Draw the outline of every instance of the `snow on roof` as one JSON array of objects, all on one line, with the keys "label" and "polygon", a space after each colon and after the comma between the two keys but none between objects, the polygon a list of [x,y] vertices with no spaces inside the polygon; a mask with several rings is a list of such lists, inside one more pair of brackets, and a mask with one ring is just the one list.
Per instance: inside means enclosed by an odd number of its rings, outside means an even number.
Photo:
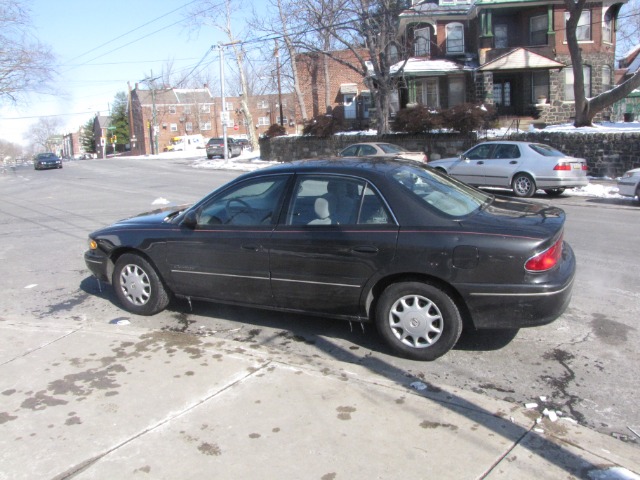
[{"label": "snow on roof", "polygon": [[406,63],[402,61],[395,64],[390,67],[390,74],[403,73],[443,73],[459,71],[461,72],[465,70],[464,66],[449,60],[429,60],[414,58],[410,58]]}]

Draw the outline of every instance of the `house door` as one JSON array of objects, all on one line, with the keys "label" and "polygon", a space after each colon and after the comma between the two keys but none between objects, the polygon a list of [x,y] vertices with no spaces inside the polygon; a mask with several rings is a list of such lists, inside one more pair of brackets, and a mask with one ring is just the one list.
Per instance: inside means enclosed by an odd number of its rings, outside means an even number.
[{"label": "house door", "polygon": [[511,78],[498,78],[494,77],[493,94],[493,100],[499,114],[503,115],[506,114],[511,114],[514,112],[512,95],[514,83]]}]

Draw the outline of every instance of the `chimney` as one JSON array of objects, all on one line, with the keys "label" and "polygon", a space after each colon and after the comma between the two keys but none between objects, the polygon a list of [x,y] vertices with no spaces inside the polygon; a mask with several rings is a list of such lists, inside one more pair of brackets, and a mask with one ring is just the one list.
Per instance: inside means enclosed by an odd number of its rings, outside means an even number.
[{"label": "chimney", "polygon": [[204,83],[204,89],[208,89],[208,83]]}]

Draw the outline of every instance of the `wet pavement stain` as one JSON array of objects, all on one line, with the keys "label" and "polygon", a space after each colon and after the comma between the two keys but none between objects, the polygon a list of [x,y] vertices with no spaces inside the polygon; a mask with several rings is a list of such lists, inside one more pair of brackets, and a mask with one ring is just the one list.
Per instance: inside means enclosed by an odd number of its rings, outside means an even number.
[{"label": "wet pavement stain", "polygon": [[450,430],[454,431],[458,431],[458,427],[454,425],[445,423],[433,422],[427,421],[423,421],[419,426],[425,429],[447,428]]},{"label": "wet pavement stain", "polygon": [[593,319],[590,323],[591,328],[597,338],[606,344],[615,346],[623,344],[627,342],[629,332],[635,330],[634,328],[621,323],[609,319],[604,315],[596,313],[592,315]]},{"label": "wet pavement stain", "polygon": [[567,408],[575,420],[582,423],[585,419],[584,415],[577,410],[576,406],[581,400],[578,396],[569,393],[570,384],[575,380],[575,373],[570,365],[571,361],[575,358],[573,354],[560,349],[555,349],[544,354],[543,359],[556,361],[563,367],[565,371],[561,376],[557,377],[546,375],[539,377],[554,389],[553,396],[555,398],[567,399],[560,407],[554,405],[554,409],[559,410],[563,407]]},{"label": "wet pavement stain", "polygon": [[338,411],[338,415],[337,417],[341,420],[351,420],[351,413],[357,412],[355,411],[357,410],[353,407],[341,406],[336,409],[337,413]]},{"label": "wet pavement stain", "polygon": [[12,421],[18,418],[19,417],[11,415],[7,412],[0,412],[0,425],[1,425],[10,421]]},{"label": "wet pavement stain", "polygon": [[257,439],[261,437],[261,435],[257,433],[251,433],[249,436],[249,438],[253,439]]},{"label": "wet pavement stain", "polygon": [[74,374],[67,375],[62,379],[54,381],[49,384],[48,389],[55,395],[61,395],[88,396],[95,390],[113,390],[121,386],[119,385],[114,378],[116,374],[126,372],[126,368],[121,365],[115,364],[103,369],[90,369],[86,371]]},{"label": "wet pavement stain", "polygon": [[222,454],[222,452],[218,445],[205,442],[203,443],[202,443],[198,446],[198,450],[203,454],[213,456],[218,456]]},{"label": "wet pavement stain", "polygon": [[49,407],[64,405],[68,403],[66,400],[58,399],[46,394],[46,391],[39,391],[32,397],[25,399],[21,404],[21,408],[26,409],[35,410],[33,411],[43,410]]},{"label": "wet pavement stain", "polygon": [[77,425],[82,424],[82,423],[81,419],[77,416],[74,416],[69,418],[65,421],[65,425],[69,426],[73,425]]}]

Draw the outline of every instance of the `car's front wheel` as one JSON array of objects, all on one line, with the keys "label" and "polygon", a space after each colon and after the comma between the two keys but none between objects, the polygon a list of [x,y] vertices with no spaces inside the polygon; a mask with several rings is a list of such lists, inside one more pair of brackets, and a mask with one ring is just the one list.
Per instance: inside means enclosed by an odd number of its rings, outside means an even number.
[{"label": "car's front wheel", "polygon": [[113,275],[113,283],[117,297],[125,309],[132,313],[142,315],[153,315],[165,309],[169,302],[169,294],[153,266],[144,258],[135,254],[123,254],[116,262]]},{"label": "car's front wheel", "polygon": [[419,282],[403,282],[390,285],[382,293],[376,309],[375,320],[378,331],[387,344],[397,353],[407,358],[418,360],[434,360],[448,352],[457,342],[462,330],[462,319],[456,304],[446,292],[432,284]]},{"label": "car's front wheel", "polygon": [[524,173],[520,173],[513,177],[512,184],[512,188],[517,197],[529,197],[533,196],[536,190],[535,182],[531,176]]}]

